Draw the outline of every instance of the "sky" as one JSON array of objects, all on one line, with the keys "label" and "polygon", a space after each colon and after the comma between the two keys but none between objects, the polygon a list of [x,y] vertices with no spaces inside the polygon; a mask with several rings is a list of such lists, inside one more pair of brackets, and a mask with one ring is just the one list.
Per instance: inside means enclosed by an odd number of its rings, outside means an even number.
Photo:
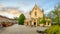
[{"label": "sky", "polygon": [[2,5],[4,7],[16,7],[20,9],[18,10],[22,10],[26,15],[29,11],[31,11],[35,4],[40,8],[43,9],[45,14],[46,14],[52,10],[52,8],[53,10],[55,6],[59,4],[57,3],[60,3],[60,0],[0,0],[0,5]]}]

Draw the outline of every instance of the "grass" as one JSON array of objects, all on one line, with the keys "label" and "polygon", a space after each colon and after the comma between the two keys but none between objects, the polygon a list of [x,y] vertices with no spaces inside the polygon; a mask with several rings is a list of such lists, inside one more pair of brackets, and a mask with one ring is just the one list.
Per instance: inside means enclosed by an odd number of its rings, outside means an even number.
[{"label": "grass", "polygon": [[53,25],[53,26],[45,30],[47,33],[48,34],[60,34],[60,26],[58,25]]}]

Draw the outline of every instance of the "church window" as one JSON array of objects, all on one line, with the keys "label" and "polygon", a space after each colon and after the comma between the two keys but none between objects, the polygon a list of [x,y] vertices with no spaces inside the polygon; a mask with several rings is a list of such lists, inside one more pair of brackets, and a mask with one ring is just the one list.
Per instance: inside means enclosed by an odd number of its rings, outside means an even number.
[{"label": "church window", "polygon": [[37,16],[37,13],[35,11],[35,16]]},{"label": "church window", "polygon": [[34,9],[37,10],[37,8]]}]

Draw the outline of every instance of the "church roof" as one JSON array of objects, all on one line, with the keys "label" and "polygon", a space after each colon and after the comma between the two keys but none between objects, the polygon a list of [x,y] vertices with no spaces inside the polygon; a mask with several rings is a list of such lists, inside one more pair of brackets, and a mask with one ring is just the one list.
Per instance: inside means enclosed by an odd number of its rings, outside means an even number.
[{"label": "church roof", "polygon": [[35,4],[34,8],[38,8],[39,10],[39,7]]},{"label": "church roof", "polygon": [[35,5],[32,10],[31,12],[30,10],[30,15],[31,13],[34,9],[37,10],[38,9],[42,11],[41,8],[39,8],[35,3]]}]

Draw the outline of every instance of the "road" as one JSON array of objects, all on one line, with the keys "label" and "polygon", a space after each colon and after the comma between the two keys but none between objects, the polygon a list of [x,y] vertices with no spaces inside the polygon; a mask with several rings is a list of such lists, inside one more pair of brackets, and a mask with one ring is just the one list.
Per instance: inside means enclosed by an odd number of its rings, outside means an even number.
[{"label": "road", "polygon": [[1,34],[40,34],[35,30],[41,29],[39,30],[43,30],[47,28],[36,27],[32,27],[21,25],[15,24],[15,25],[7,27],[1,32],[0,33]]}]

